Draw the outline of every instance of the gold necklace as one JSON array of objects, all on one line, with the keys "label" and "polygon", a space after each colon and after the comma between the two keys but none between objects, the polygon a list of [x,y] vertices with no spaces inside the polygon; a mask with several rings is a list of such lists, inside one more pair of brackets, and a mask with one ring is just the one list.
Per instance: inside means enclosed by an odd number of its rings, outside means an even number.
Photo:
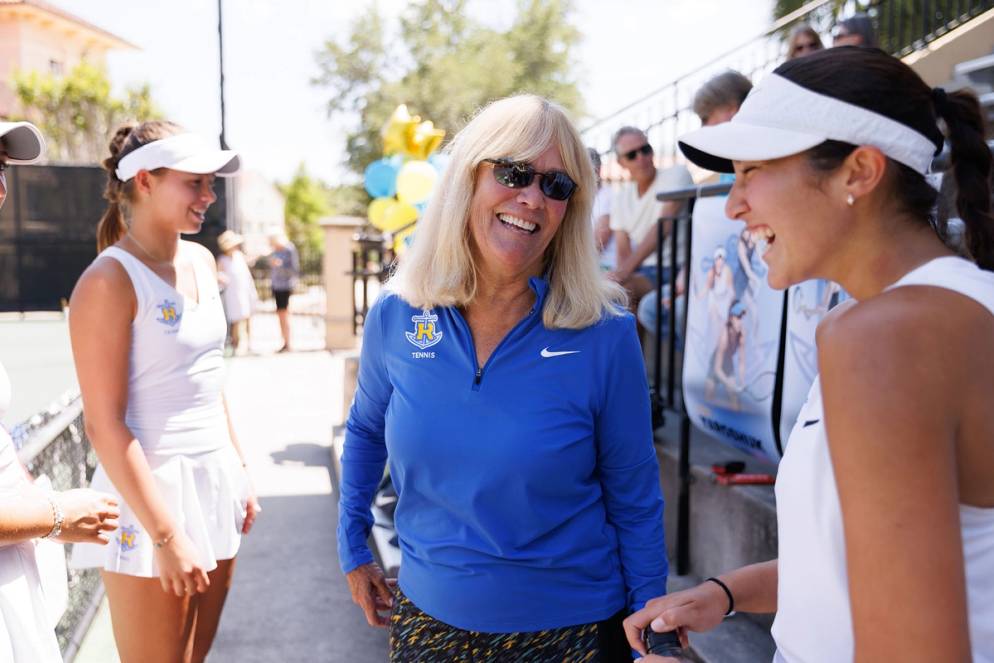
[{"label": "gold necklace", "polygon": [[155,258],[137,239],[129,230],[126,234],[129,239],[140,249],[151,262],[165,265],[166,264],[172,265],[175,269],[175,264],[170,260],[163,260]]}]

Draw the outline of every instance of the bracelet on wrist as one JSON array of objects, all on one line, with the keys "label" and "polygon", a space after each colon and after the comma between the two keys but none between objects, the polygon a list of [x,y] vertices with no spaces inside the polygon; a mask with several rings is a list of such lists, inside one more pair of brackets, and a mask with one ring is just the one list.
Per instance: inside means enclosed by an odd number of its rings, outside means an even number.
[{"label": "bracelet on wrist", "polygon": [[705,582],[712,582],[718,585],[723,590],[727,597],[728,601],[728,607],[724,615],[726,617],[731,616],[735,614],[735,606],[733,594],[726,584],[717,578],[715,577],[708,577]]},{"label": "bracelet on wrist", "polygon": [[61,533],[64,521],[64,514],[53,494],[45,494],[49,501],[53,517],[53,525],[51,530],[41,538],[46,539],[57,538]]},{"label": "bracelet on wrist", "polygon": [[171,541],[175,536],[175,530],[163,538],[157,541],[153,541],[152,544],[155,549],[161,549]]}]

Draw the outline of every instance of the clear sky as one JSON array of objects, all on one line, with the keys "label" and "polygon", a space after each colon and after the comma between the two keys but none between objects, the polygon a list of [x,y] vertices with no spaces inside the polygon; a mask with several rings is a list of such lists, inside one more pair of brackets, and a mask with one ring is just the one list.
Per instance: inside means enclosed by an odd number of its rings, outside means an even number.
[{"label": "clear sky", "polygon": [[[344,128],[329,121],[323,109],[327,92],[308,83],[317,72],[314,56],[326,39],[346,35],[351,19],[373,0],[222,0],[224,13],[226,135],[229,145],[243,152],[249,166],[276,180],[286,181],[302,161],[311,173],[333,184],[343,180]],[[585,37],[576,52],[577,77],[591,118],[602,116],[664,84],[699,64],[763,31],[771,22],[771,0],[575,0],[574,22]],[[208,0],[48,0],[54,4],[137,45],[140,51],[112,53],[108,59],[111,78],[118,89],[129,83],[147,81],[152,84],[153,96],[167,117],[194,131],[217,136],[219,132],[217,1]],[[506,0],[471,0],[471,11],[478,18],[499,28],[510,24],[516,3]],[[379,6],[388,15],[397,15],[407,3],[400,0],[379,0]]]}]

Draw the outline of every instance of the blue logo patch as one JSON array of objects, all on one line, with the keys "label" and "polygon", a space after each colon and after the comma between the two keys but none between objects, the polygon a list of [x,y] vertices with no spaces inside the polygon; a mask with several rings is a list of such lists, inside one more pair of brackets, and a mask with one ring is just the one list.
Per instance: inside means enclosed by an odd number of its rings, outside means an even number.
[{"label": "blue logo patch", "polygon": [[176,303],[165,299],[162,304],[157,305],[157,307],[160,311],[160,317],[155,320],[172,328],[181,322],[182,313],[176,309]]},{"label": "blue logo patch", "polygon": [[415,332],[404,332],[408,341],[422,350],[435,345],[441,341],[443,336],[443,332],[436,329],[437,315],[432,314],[430,310],[424,310],[421,315],[412,316],[411,320],[415,325]]}]

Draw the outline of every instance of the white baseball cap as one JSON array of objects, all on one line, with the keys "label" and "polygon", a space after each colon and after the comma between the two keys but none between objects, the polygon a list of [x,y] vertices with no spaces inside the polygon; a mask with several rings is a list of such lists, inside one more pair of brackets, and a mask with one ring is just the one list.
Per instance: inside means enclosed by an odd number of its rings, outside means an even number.
[{"label": "white baseball cap", "polygon": [[699,129],[684,135],[678,141],[680,149],[689,160],[702,167],[717,172],[735,172],[731,161],[764,161],[795,155],[829,140],[876,147],[887,156],[923,174],[927,173],[933,158],[941,148],[924,135],[904,124],[868,109],[807,89],[777,74],[770,74],[752,90],[736,114],[729,122]]},{"label": "white baseball cap", "polygon": [[37,161],[42,157],[45,147],[45,141],[39,130],[32,124],[28,122],[0,122],[0,142],[7,157],[7,162],[14,164],[29,164]]},{"label": "white baseball cap", "polygon": [[222,177],[233,176],[240,168],[240,158],[236,151],[219,149],[198,134],[182,133],[147,143],[125,155],[118,163],[116,174],[121,181],[127,181],[134,177],[140,170],[152,170],[164,168],[190,173],[203,174],[213,173]]}]

